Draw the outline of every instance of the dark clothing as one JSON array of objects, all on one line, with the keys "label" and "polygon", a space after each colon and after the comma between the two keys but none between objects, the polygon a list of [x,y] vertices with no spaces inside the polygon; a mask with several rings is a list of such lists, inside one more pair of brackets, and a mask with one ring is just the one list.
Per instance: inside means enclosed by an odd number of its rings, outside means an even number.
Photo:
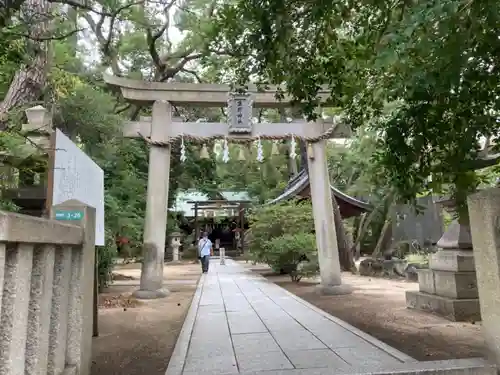
[{"label": "dark clothing", "polygon": [[210,255],[206,255],[202,257],[201,256],[201,260],[202,272],[208,272],[209,266]]}]

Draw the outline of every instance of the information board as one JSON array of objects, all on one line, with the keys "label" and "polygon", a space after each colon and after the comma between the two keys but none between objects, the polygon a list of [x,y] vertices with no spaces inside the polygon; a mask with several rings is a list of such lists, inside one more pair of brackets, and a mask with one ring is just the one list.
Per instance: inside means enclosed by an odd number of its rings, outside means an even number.
[{"label": "information board", "polygon": [[[56,129],[55,140],[53,183],[52,205],[56,205],[72,199],[77,200],[90,206],[95,208],[96,212],[95,246],[105,246],[104,205],[104,174],[102,169],[72,141],[58,129]],[[74,213],[59,213],[59,219],[56,212],[56,219],[61,220],[79,220],[76,210]]]}]

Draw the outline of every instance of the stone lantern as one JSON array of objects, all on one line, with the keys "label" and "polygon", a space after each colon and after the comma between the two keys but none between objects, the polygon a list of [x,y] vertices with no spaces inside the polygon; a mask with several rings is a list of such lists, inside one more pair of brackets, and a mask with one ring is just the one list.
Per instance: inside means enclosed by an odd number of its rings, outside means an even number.
[{"label": "stone lantern", "polygon": [[177,232],[172,232],[170,236],[171,240],[171,245],[173,257],[173,262],[177,263],[180,259],[179,258],[179,249],[181,245],[181,233],[176,231]]},{"label": "stone lantern", "polygon": [[22,131],[26,132],[29,140],[26,141],[29,146],[35,144],[43,149],[47,149],[50,148],[50,135],[52,131],[52,117],[50,112],[42,106],[38,105],[39,106],[32,107],[25,110],[28,122],[22,125]]},{"label": "stone lantern", "polygon": [[[407,291],[406,298],[408,307],[435,313],[453,321],[477,321],[481,320],[472,241],[468,215],[464,214],[464,216],[454,220],[450,225],[437,243],[439,250],[429,257],[429,270],[418,270],[419,292]],[[454,200],[444,199],[436,203],[451,213],[455,213],[456,209]]]}]

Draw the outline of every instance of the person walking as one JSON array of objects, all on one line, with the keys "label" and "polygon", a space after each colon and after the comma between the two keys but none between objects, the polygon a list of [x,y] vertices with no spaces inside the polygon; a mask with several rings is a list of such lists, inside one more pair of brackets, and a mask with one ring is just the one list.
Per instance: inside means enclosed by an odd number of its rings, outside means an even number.
[{"label": "person walking", "polygon": [[208,236],[207,232],[203,232],[203,237],[199,240],[198,244],[198,248],[199,258],[201,260],[202,270],[203,274],[208,272],[210,256],[211,253],[212,243],[208,237]]}]

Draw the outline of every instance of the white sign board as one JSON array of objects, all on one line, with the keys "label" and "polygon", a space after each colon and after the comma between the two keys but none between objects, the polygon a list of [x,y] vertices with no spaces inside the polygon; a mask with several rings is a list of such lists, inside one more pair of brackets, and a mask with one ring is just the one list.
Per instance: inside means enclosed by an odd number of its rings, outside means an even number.
[{"label": "white sign board", "polygon": [[54,168],[53,196],[52,205],[59,204],[71,199],[75,199],[96,209],[96,223],[95,246],[105,246],[104,207],[104,174],[102,169],[88,156],[64,134],[58,129],[56,129]]}]

